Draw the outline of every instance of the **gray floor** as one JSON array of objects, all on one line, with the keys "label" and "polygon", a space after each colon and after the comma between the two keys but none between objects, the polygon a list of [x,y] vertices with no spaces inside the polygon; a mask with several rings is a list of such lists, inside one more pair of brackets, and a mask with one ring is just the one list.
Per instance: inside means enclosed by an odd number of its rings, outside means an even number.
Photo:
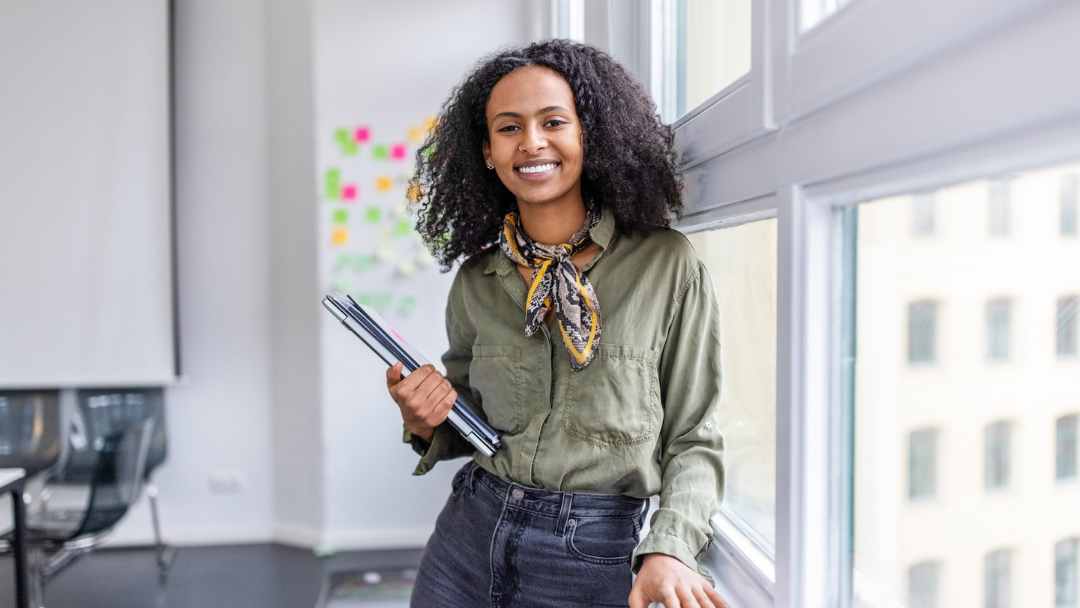
[{"label": "gray floor", "polygon": [[[232,546],[179,548],[167,582],[159,587],[154,552],[146,550],[112,550],[93,553],[76,562],[51,581],[46,590],[46,608],[314,608],[326,572],[347,568],[415,567],[419,562],[421,549],[346,553],[322,559],[315,557],[310,550],[265,544]],[[12,561],[8,556],[0,559],[0,606],[6,607],[14,605]]]}]

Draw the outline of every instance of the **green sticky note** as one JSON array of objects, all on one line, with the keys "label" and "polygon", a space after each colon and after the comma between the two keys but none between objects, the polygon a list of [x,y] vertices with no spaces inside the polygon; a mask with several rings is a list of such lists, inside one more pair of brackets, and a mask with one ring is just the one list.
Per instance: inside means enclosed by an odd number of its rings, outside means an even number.
[{"label": "green sticky note", "polygon": [[349,215],[347,209],[335,209],[332,216],[332,221],[337,224],[347,224]]},{"label": "green sticky note", "polygon": [[348,129],[344,128],[339,128],[334,131],[334,136],[335,140],[344,145],[346,142],[351,140]]},{"label": "green sticky note", "polygon": [[353,156],[357,155],[358,151],[358,145],[355,141],[351,140],[341,142],[342,148],[342,153],[347,156]]},{"label": "green sticky note", "polygon": [[415,296],[404,296],[397,302],[397,314],[400,316],[406,317],[410,315],[415,308]]},{"label": "green sticky note", "polygon": [[355,257],[354,271],[359,272],[364,272],[371,269],[376,263],[375,255],[361,255]]},{"label": "green sticky note", "polygon": [[387,159],[389,155],[388,147],[384,144],[378,144],[373,147],[373,159],[383,160]]},{"label": "green sticky note", "polygon": [[338,200],[340,193],[340,170],[335,168],[327,170],[325,177],[325,197],[331,200]]},{"label": "green sticky note", "polygon": [[393,236],[398,237],[408,235],[412,230],[412,222],[407,218],[402,218],[397,221],[393,230]]},{"label": "green sticky note", "polygon": [[382,211],[379,207],[371,206],[365,209],[365,220],[370,223],[377,223],[381,220]]}]

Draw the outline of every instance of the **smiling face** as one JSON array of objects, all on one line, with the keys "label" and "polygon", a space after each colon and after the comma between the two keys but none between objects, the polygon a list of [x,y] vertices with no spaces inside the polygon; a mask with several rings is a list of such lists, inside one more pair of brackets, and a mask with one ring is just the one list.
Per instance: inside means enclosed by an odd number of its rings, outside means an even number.
[{"label": "smiling face", "polygon": [[580,182],[583,158],[583,133],[576,113],[574,96],[567,81],[555,71],[541,66],[531,65],[516,69],[500,79],[492,89],[486,107],[488,139],[483,146],[483,154],[489,166],[494,165],[494,170],[502,182],[515,196],[519,204],[580,204],[581,195]]}]

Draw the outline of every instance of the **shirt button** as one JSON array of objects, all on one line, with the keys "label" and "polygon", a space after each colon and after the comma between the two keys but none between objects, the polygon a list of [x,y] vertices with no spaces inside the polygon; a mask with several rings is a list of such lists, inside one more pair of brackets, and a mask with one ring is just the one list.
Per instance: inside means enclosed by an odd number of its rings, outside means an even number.
[{"label": "shirt button", "polygon": [[511,496],[515,500],[521,500],[524,496],[524,491],[518,488],[512,490]]}]

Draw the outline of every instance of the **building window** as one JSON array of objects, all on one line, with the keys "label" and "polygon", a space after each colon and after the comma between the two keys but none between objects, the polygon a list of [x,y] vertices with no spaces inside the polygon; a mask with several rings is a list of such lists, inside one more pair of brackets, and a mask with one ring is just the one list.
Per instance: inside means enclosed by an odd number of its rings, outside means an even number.
[{"label": "building window", "polygon": [[937,332],[938,302],[930,300],[912,301],[908,306],[908,362],[913,364],[932,363],[936,361],[936,340]]},{"label": "building window", "polygon": [[984,444],[985,454],[984,476],[985,488],[989,490],[1007,487],[1010,479],[1010,461],[1012,426],[1009,421],[997,421],[987,426],[984,432]]},{"label": "building window", "polygon": [[988,302],[986,306],[986,334],[987,356],[990,360],[997,361],[1008,360],[1010,351],[1011,319],[1012,302],[1007,298],[996,298]]},{"label": "building window", "polygon": [[1080,551],[1080,540],[1073,538],[1055,543],[1055,608],[1078,608],[1078,571],[1080,571],[1080,560],[1077,555]]},{"label": "building window", "polygon": [[984,560],[984,608],[1008,608],[1012,605],[1010,601],[1011,591],[1011,549],[1000,549],[987,554]]},{"label": "building window", "polygon": [[1064,296],[1059,298],[1057,302],[1056,345],[1056,352],[1059,357],[1075,357],[1077,353],[1077,324],[1078,308],[1080,308],[1080,299],[1076,296]]},{"label": "building window", "polygon": [[1078,233],[1078,209],[1080,197],[1080,175],[1074,174],[1064,174],[1062,178],[1060,192],[1060,235],[1066,237],[1076,237]]},{"label": "building window", "polygon": [[988,191],[988,234],[993,237],[1007,237],[1011,231],[1011,179],[997,179],[989,182]]},{"label": "building window", "polygon": [[938,602],[941,568],[941,563],[937,561],[925,561],[911,566],[908,570],[908,608],[938,608]]},{"label": "building window", "polygon": [[1055,425],[1056,447],[1055,470],[1055,479],[1060,480],[1074,479],[1077,475],[1078,461],[1078,427],[1080,423],[1076,414],[1059,417]]},{"label": "building window", "polygon": [[913,500],[933,497],[936,492],[936,474],[938,430],[933,428],[913,430],[909,435],[908,458],[908,497]]},{"label": "building window", "polygon": [[912,236],[920,237],[923,236],[932,236],[936,231],[935,196],[935,192],[923,192],[913,196],[911,203],[911,223],[910,228]]}]

